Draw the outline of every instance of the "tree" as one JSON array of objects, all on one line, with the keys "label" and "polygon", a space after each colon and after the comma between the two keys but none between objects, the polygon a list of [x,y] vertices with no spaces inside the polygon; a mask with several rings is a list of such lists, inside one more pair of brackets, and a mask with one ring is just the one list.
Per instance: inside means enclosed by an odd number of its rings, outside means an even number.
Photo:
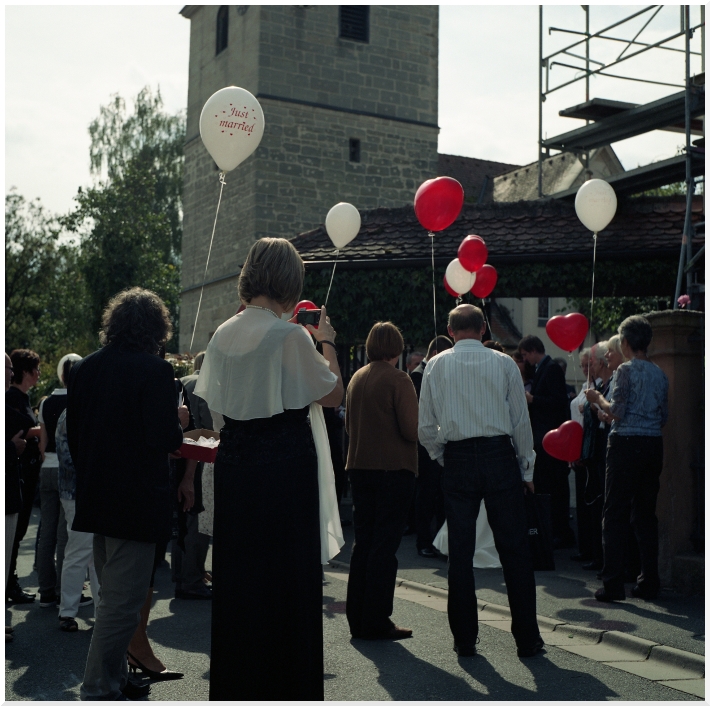
[{"label": "tree", "polygon": [[116,94],[109,105],[101,107],[99,117],[89,126],[91,171],[96,180],[94,186],[77,194],[78,208],[64,220],[67,227],[81,235],[82,265],[91,301],[91,322],[98,328],[102,311],[112,296],[126,287],[139,286],[151,289],[163,298],[171,313],[176,334],[171,345],[176,346],[179,315],[180,254],[182,231],[182,206],[181,199],[185,122],[182,114],[171,115],[164,112],[160,92],[153,93],[147,86],[135,97],[133,114],[127,114],[125,101]]}]

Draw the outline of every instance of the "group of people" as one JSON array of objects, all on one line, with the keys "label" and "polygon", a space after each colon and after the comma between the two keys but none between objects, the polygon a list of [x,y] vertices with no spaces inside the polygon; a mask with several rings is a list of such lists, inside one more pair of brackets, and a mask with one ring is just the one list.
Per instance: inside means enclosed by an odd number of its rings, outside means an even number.
[{"label": "group of people", "polygon": [[[570,416],[570,400],[563,373],[534,335],[520,341],[520,361],[482,340],[487,330],[482,310],[465,303],[450,311],[447,335],[437,337],[409,375],[397,367],[405,345],[400,330],[391,322],[376,322],[366,340],[369,363],[356,372],[345,389],[336,354],[334,328],[324,307],[318,325],[299,326],[293,312],[303,288],[304,264],[294,247],[284,239],[264,238],[253,244],[240,274],[237,295],[245,308],[216,329],[196,375],[179,382],[161,355],[172,331],[167,310],[155,293],[136,287],[114,296],[103,315],[100,349],[82,360],[70,360],[63,375],[68,391],[54,431],[59,472],[56,486],[69,536],[81,550],[64,549],[60,620],[70,625],[72,607],[63,601],[69,556],[74,567],[71,605],[81,605],[75,589],[93,567],[97,584],[95,621],[81,692],[83,700],[131,700],[145,694],[127,678],[129,666],[157,679],[179,678],[152,653],[146,632],[154,574],[172,535],[176,595],[212,600],[210,700],[323,700],[322,565],[333,553],[333,470],[322,410],[344,407],[348,446],[346,463],[353,499],[354,542],[347,591],[346,615],[353,640],[411,639],[413,631],[392,621],[398,547],[415,505],[419,553],[432,557],[436,529],[447,520],[449,567],[448,617],[458,657],[476,655],[478,627],[473,564],[482,501],[503,569],[519,657],[533,657],[545,647],[537,625],[535,583],[524,509],[525,493],[550,493],[557,546],[570,545],[568,466],[545,454],[541,437]],[[607,393],[595,383],[586,390],[581,413],[610,426],[602,507],[603,581],[599,600],[622,599],[625,544],[618,540],[631,519],[642,555],[638,593],[649,598],[659,589],[651,534],[660,467],[660,429],[666,414],[662,372],[645,357],[651,329],[643,317],[630,317],[619,327],[620,350],[630,362],[620,365]],[[6,428],[6,506],[19,520],[46,451],[41,428],[26,413],[23,426]],[[213,588],[207,587],[204,563],[208,542],[195,518],[203,506],[199,464],[179,456],[185,430],[215,427],[221,436],[213,471]],[[34,385],[40,361],[21,363],[6,357],[7,374]],[[54,474],[48,474],[46,496],[54,492]],[[596,426],[594,458],[602,458]],[[34,466],[22,458],[36,446]]]}]

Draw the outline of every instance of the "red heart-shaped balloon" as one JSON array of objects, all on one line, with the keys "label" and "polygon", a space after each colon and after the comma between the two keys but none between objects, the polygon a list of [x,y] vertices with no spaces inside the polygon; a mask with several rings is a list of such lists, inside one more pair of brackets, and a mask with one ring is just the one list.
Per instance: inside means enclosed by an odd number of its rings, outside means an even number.
[{"label": "red heart-shaped balloon", "polygon": [[463,188],[457,180],[449,177],[438,177],[422,183],[415,194],[414,203],[415,213],[421,225],[429,231],[435,232],[442,231],[453,223],[459,215],[463,204],[464,194]]},{"label": "red heart-shaped balloon", "polygon": [[302,300],[295,305],[294,312],[295,315],[299,310],[303,309],[310,310],[317,309],[321,308],[317,306],[309,300]]},{"label": "red heart-shaped balloon", "polygon": [[493,266],[486,264],[481,267],[476,273],[476,279],[472,288],[471,291],[475,296],[482,299],[487,297],[492,292],[496,285],[498,276],[497,272]]},{"label": "red heart-shaped balloon", "polygon": [[462,266],[469,272],[477,272],[485,264],[488,254],[487,248],[483,239],[475,235],[468,235],[461,243],[458,249],[458,258]]},{"label": "red heart-shaped balloon", "polygon": [[586,337],[589,327],[589,323],[587,319],[583,314],[575,312],[564,316],[558,315],[549,319],[546,325],[546,332],[553,343],[563,350],[572,352],[582,345]]},{"label": "red heart-shaped balloon", "polygon": [[443,280],[444,286],[446,290],[449,294],[455,298],[459,298],[459,294],[456,291],[452,289],[448,282],[446,278],[446,276],[444,276]]},{"label": "red heart-shaped balloon", "polygon": [[570,420],[563,423],[559,428],[549,431],[543,438],[543,448],[550,456],[563,461],[572,462],[577,461],[581,456],[583,437],[583,427],[576,421]]}]

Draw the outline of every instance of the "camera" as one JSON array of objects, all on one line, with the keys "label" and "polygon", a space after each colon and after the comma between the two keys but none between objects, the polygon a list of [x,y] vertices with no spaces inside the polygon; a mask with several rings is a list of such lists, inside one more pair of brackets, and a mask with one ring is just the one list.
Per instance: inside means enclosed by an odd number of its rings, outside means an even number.
[{"label": "camera", "polygon": [[320,309],[300,309],[297,313],[297,323],[305,326],[309,324],[317,327],[320,321],[321,311]]}]

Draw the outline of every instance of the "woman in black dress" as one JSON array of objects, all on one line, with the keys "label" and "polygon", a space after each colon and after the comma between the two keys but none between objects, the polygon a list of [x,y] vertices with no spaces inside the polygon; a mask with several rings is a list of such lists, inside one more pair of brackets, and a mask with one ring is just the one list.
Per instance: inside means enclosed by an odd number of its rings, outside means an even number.
[{"label": "woman in black dress", "polygon": [[210,341],[194,394],[205,399],[211,410],[221,413],[225,420],[214,471],[215,495],[212,634],[210,700],[323,700],[322,583],[318,475],[318,462],[308,419],[309,407],[313,402],[332,407],[342,403],[343,388],[333,343],[335,335],[323,308],[319,328],[308,326],[308,331],[323,344],[323,355],[317,352],[306,329],[287,320],[302,292],[304,265],[295,248],[287,240],[264,238],[253,244],[239,278],[239,296],[247,308],[220,326]]}]

